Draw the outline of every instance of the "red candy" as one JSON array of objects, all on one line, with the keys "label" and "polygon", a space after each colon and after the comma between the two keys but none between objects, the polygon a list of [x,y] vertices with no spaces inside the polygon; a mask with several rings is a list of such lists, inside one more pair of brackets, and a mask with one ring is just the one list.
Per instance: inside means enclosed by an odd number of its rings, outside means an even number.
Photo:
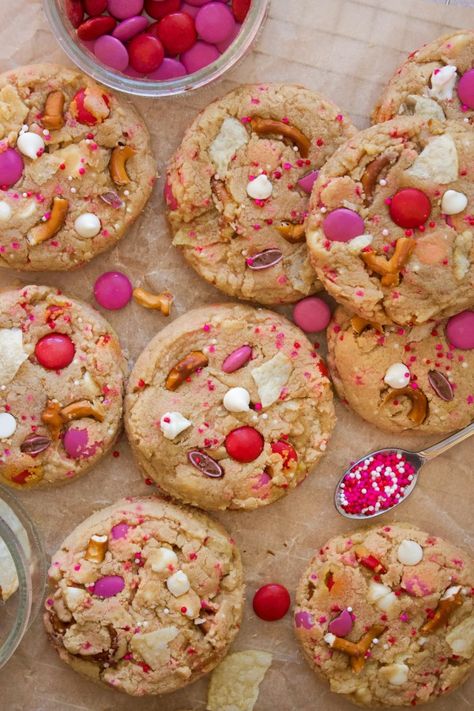
[{"label": "red candy", "polygon": [[272,452],[280,455],[284,461],[283,462],[284,469],[288,469],[291,465],[292,460],[295,462],[299,459],[296,452],[292,445],[287,442],[280,440],[271,443]]},{"label": "red candy", "polygon": [[99,17],[94,17],[83,22],[77,29],[77,34],[80,39],[84,41],[89,41],[94,40],[105,34],[112,32],[116,25],[117,24],[115,19],[109,16],[101,16]]},{"label": "red candy", "polygon": [[288,611],[291,601],[288,590],[283,586],[279,584],[267,584],[259,589],[255,594],[253,600],[253,608],[257,616],[266,621],[275,621],[284,617]]},{"label": "red candy", "polygon": [[251,0],[232,0],[232,10],[235,18],[237,22],[242,23],[245,19],[248,12],[251,4]]},{"label": "red candy", "polygon": [[[85,107],[85,102],[87,89],[80,89],[73,98],[72,103],[71,101],[72,112],[77,121],[82,124],[91,126],[95,125],[102,120],[95,116]],[[110,104],[107,94],[102,94],[102,98],[107,106]]]},{"label": "red candy", "polygon": [[407,188],[401,190],[394,195],[391,201],[390,208],[390,214],[393,221],[399,226],[405,228],[416,228],[425,224],[431,213],[431,204],[430,200],[426,194],[420,190],[413,188]]},{"label": "red candy", "polygon": [[231,431],[227,436],[224,443],[227,452],[232,459],[242,463],[248,463],[253,461],[259,457],[263,450],[264,446],[264,438],[259,432],[252,427],[248,426],[244,426]]},{"label": "red candy", "polygon": [[164,50],[161,41],[155,37],[149,34],[142,33],[134,37],[130,42],[128,47],[130,63],[133,68],[139,73],[147,74],[157,69],[163,61],[164,57]]},{"label": "red candy", "polygon": [[107,0],[83,0],[84,7],[86,12],[89,16],[94,17],[102,14],[107,8]]},{"label": "red candy", "polygon": [[175,56],[191,48],[197,40],[197,36],[194,19],[186,13],[180,12],[171,14],[162,19],[158,27],[158,36],[162,43],[167,54],[171,56]]},{"label": "red candy", "polygon": [[68,366],[73,360],[75,353],[75,347],[70,337],[66,334],[54,333],[43,336],[37,343],[35,349],[35,355],[40,365],[49,370],[60,370]]},{"label": "red candy", "polygon": [[145,10],[149,16],[157,20],[163,19],[166,15],[179,11],[181,3],[180,0],[145,0]]},{"label": "red candy", "polygon": [[73,27],[77,29],[81,24],[83,20],[84,15],[84,11],[82,5],[81,0],[66,0],[65,7],[67,15]]}]

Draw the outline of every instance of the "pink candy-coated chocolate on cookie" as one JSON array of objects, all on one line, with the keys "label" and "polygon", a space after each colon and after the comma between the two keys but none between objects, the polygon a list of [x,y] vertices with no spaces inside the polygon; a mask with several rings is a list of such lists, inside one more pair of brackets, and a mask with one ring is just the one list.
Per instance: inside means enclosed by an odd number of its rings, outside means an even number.
[{"label": "pink candy-coated chocolate on cookie", "polygon": [[0,188],[5,189],[10,187],[19,181],[22,176],[24,167],[23,159],[17,151],[11,148],[8,148],[0,153]]},{"label": "pink candy-coated chocolate on cookie", "polygon": [[471,69],[462,76],[458,83],[457,90],[459,98],[463,105],[471,109],[474,109],[474,69]]},{"label": "pink candy-coated chocolate on cookie", "polygon": [[449,342],[454,346],[462,350],[469,350],[474,349],[474,311],[470,310],[466,310],[450,318],[447,324],[446,332]]},{"label": "pink candy-coated chocolate on cookie", "polygon": [[296,304],[293,311],[293,320],[305,333],[313,333],[321,331],[327,328],[331,318],[331,311],[328,305],[323,300],[318,297],[307,297]]},{"label": "pink candy-coated chocolate on cookie", "polygon": [[336,242],[347,242],[358,236],[362,235],[365,230],[364,220],[355,211],[345,208],[338,208],[327,215],[323,222],[323,231],[328,240]]}]

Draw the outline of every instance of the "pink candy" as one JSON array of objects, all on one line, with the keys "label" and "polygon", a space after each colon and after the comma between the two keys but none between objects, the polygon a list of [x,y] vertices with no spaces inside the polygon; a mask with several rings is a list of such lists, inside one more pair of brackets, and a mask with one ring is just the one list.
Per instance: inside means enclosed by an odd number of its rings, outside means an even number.
[{"label": "pink candy", "polygon": [[124,589],[125,585],[124,579],[120,576],[105,576],[97,580],[94,585],[93,594],[99,597],[104,598],[112,597],[120,593]]},{"label": "pink candy", "polygon": [[87,454],[88,436],[87,429],[80,429],[71,427],[66,432],[63,439],[63,446],[69,457],[73,459],[78,459]]},{"label": "pink candy", "polygon": [[235,350],[228,356],[227,356],[222,365],[222,370],[226,373],[231,373],[236,371],[243,367],[250,359],[252,355],[252,349],[249,345],[245,345],[240,347]]},{"label": "pink candy", "polygon": [[112,538],[115,540],[126,538],[129,529],[129,525],[123,522],[112,527],[111,532]]},{"label": "pink candy", "polygon": [[354,465],[341,483],[341,497],[340,504],[346,513],[369,516],[375,513],[389,509],[403,500],[407,488],[411,486],[415,470],[413,466],[404,455],[395,451],[371,455]]},{"label": "pink candy", "polygon": [[466,310],[450,318],[447,324],[446,331],[447,338],[452,345],[462,350],[469,350],[474,349],[474,311],[470,310]]},{"label": "pink candy", "polygon": [[10,187],[19,181],[22,176],[24,164],[22,158],[18,152],[12,148],[8,148],[0,153],[0,188],[5,189]]},{"label": "pink candy", "polygon": [[458,96],[462,104],[470,109],[474,109],[474,69],[471,69],[464,74],[459,81],[457,88]]},{"label": "pink candy", "polygon": [[308,194],[311,194],[313,186],[319,174],[319,170],[312,170],[300,179],[297,183],[302,190]]},{"label": "pink candy", "polygon": [[106,272],[97,279],[94,286],[94,295],[97,302],[104,308],[111,310],[116,310],[124,308],[132,298],[133,287],[130,281],[126,275],[120,272]]},{"label": "pink candy", "polygon": [[330,622],[328,627],[328,631],[338,637],[344,638],[352,631],[353,625],[353,619],[351,613],[346,609],[341,612],[341,614]]},{"label": "pink candy", "polygon": [[356,237],[363,234],[365,230],[365,226],[364,221],[359,214],[346,208],[338,208],[327,215],[323,222],[323,231],[328,240],[339,242],[347,242]]},{"label": "pink candy", "polygon": [[198,13],[196,17],[196,29],[201,38],[206,41],[215,44],[223,42],[232,35],[235,27],[235,21],[232,13],[228,7],[219,2],[210,2],[203,7]]},{"label": "pink candy", "polygon": [[217,60],[220,54],[217,48],[213,45],[204,42],[198,41],[193,47],[185,52],[181,56],[181,60],[186,69],[189,74],[196,72]]},{"label": "pink candy", "polygon": [[307,333],[315,333],[323,330],[328,326],[331,316],[331,311],[328,305],[320,297],[307,297],[296,304],[293,311],[293,320],[297,326]]}]

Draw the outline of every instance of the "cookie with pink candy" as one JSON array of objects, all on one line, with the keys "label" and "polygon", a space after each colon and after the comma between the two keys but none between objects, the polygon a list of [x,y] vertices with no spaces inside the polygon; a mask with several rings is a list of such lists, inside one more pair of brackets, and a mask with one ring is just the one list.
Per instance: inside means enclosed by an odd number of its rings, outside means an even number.
[{"label": "cookie with pink candy", "polygon": [[175,320],[154,338],[139,357],[131,374],[127,390],[125,420],[128,438],[144,476],[174,497],[205,509],[253,509],[270,504],[288,493],[302,482],[323,456],[335,422],[331,389],[325,365],[302,332],[278,313],[237,304],[222,304],[191,311]]},{"label": "cookie with pink candy", "polygon": [[345,404],[364,419],[385,430],[399,432],[410,430],[427,434],[442,434],[461,429],[474,421],[474,311],[466,310],[446,320],[433,320],[419,326],[383,326],[349,313],[338,307],[327,330],[328,346],[328,362],[333,383],[339,396]]},{"label": "cookie with pink candy", "polygon": [[113,247],[142,211],[151,193],[156,171],[146,126],[132,106],[75,69],[49,64],[24,66],[0,75],[0,266],[24,270],[69,270],[85,264],[98,254]]},{"label": "cookie with pink candy", "polygon": [[49,573],[50,590],[45,602],[44,622],[48,635],[60,658],[74,670],[94,681],[132,696],[146,696],[172,692],[200,678],[214,668],[224,657],[239,628],[242,615],[244,584],[240,555],[234,541],[223,527],[202,513],[169,503],[157,497],[129,497],[99,511],[80,523],[67,537],[52,558]]},{"label": "cookie with pink candy", "polygon": [[451,692],[467,679],[474,665],[474,561],[467,553],[435,535],[431,535],[408,523],[397,523],[336,536],[322,545],[303,574],[297,590],[294,620],[296,635],[311,668],[328,681],[332,692],[341,694],[354,703],[369,708],[382,707],[418,706]]},{"label": "cookie with pink candy", "polygon": [[125,363],[117,336],[104,318],[88,305],[64,295],[58,290],[44,286],[26,286],[20,289],[3,291],[0,299],[0,482],[19,489],[38,487],[67,482],[86,472],[101,460],[114,444],[121,427]]}]

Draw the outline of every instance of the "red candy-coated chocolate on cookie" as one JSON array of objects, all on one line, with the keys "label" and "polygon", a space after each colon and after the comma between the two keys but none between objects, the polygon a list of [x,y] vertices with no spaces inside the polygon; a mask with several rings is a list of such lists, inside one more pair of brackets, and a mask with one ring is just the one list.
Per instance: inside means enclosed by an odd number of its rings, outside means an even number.
[{"label": "red candy-coated chocolate on cookie", "polygon": [[431,212],[431,202],[427,195],[419,189],[411,188],[406,188],[396,193],[392,198],[390,204],[390,214],[393,221],[399,226],[406,228],[416,228],[425,224],[429,217]]},{"label": "red candy-coated chocolate on cookie", "polygon": [[264,440],[261,434],[252,427],[247,426],[243,426],[232,431],[228,434],[225,440],[225,447],[229,456],[238,461],[244,463],[248,463],[253,461],[259,457],[263,450],[264,446]]},{"label": "red candy-coated chocolate on cookie", "polygon": [[255,594],[253,600],[253,608],[257,616],[266,621],[275,621],[284,617],[287,613],[291,603],[291,599],[288,590],[283,586],[279,584],[267,584],[259,589]]},{"label": "red candy-coated chocolate on cookie", "polygon": [[73,360],[75,353],[75,347],[73,342],[69,336],[65,334],[55,333],[44,335],[38,342],[35,347],[35,355],[40,365],[49,370],[60,370],[66,368]]}]

